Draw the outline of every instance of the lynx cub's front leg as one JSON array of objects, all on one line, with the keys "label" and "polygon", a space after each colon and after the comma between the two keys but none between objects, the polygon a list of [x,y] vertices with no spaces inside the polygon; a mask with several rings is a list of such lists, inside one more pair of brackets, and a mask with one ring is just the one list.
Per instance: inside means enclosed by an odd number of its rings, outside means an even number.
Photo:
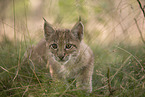
[{"label": "lynx cub's front leg", "polygon": [[[82,54],[80,55],[84,55],[80,57],[85,60],[81,60],[80,63],[82,63],[86,66],[82,67],[82,68],[79,73],[79,76],[78,76],[76,85],[77,87],[87,91],[87,92],[91,93],[92,91],[92,77],[94,66],[94,59],[92,51],[88,48],[88,50]],[[82,51],[84,51],[83,49]]]},{"label": "lynx cub's front leg", "polygon": [[92,65],[92,67],[90,66],[88,67],[84,67],[78,77],[77,80],[76,86],[79,88],[82,88],[83,90],[87,90],[87,92],[91,93],[92,91],[92,77],[93,71],[92,73],[93,67]]}]

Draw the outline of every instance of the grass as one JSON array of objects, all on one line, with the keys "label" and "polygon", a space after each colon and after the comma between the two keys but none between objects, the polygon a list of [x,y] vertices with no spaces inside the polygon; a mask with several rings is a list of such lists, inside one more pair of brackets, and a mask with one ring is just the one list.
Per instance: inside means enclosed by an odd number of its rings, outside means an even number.
[{"label": "grass", "polygon": [[23,55],[26,49],[26,45],[29,45],[29,42],[22,42],[17,40],[17,46],[15,46],[14,41],[9,40],[7,37],[4,37],[2,42],[0,44],[0,97],[5,97],[9,96],[18,97],[24,96],[22,97],[28,96],[41,97],[39,96],[50,97],[89,97],[104,96],[133,97],[144,97],[145,95],[144,91],[145,89],[144,85],[145,83],[145,47],[143,46],[132,46],[120,44],[121,45],[113,45],[106,47],[101,46],[97,45],[92,47],[95,57],[95,65],[93,77],[93,92],[89,94],[84,92],[84,91],[77,89],[74,84],[75,82],[74,80],[70,80],[70,82],[69,86],[64,83],[66,82],[53,82],[50,77],[47,70],[43,70],[41,69],[37,71],[33,71],[35,70],[30,66],[22,66],[20,70],[18,71],[18,67],[21,62]]}]

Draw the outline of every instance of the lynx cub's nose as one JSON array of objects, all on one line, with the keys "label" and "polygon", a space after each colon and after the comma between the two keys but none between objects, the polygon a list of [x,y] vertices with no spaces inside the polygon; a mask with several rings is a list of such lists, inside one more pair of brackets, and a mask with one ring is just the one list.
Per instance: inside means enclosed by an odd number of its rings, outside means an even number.
[{"label": "lynx cub's nose", "polygon": [[65,55],[59,55],[58,58],[59,56],[60,60],[63,60],[64,56]]}]

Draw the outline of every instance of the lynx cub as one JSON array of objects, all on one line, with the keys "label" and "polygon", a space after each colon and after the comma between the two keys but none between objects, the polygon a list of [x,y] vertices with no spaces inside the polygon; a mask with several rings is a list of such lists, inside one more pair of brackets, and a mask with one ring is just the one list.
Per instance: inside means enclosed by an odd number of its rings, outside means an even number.
[{"label": "lynx cub", "polygon": [[76,86],[79,88],[81,88],[90,92],[92,91],[92,78],[93,70],[94,66],[93,65],[94,61],[93,54],[92,50],[83,42],[83,33],[84,27],[81,21],[78,21],[71,30],[67,29],[54,29],[44,18],[45,23],[44,24],[44,32],[45,38],[40,41],[37,45],[32,47],[26,52],[24,56],[25,56],[24,61],[28,61],[32,63],[34,65],[40,65],[40,66],[44,65],[46,67],[44,68],[49,67],[51,75],[52,78],[56,79],[65,80],[69,78],[75,78],[76,80]]}]

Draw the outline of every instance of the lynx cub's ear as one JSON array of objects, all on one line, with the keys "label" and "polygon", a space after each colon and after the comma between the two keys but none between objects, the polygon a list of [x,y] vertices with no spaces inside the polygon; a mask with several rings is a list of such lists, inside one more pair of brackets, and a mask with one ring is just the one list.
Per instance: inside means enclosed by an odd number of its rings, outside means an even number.
[{"label": "lynx cub's ear", "polygon": [[79,39],[81,41],[83,37],[83,33],[84,27],[81,21],[79,19],[78,23],[75,24],[71,31],[73,33],[75,37]]},{"label": "lynx cub's ear", "polygon": [[45,37],[46,41],[47,39],[50,35],[54,33],[54,31],[55,31],[47,21],[43,18],[44,20],[44,30],[45,34],[44,32]]}]

